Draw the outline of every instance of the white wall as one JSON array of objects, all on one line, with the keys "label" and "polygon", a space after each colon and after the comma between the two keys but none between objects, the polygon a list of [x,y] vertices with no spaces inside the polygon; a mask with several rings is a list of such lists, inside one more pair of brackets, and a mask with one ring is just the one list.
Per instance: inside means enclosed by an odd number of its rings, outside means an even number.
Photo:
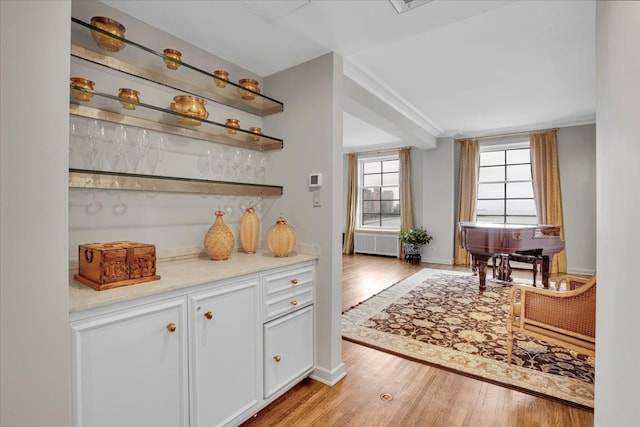
[{"label": "white wall", "polygon": [[9,427],[52,426],[68,426],[70,422],[68,295],[67,223],[69,36],[70,1],[44,1],[34,2],[0,1],[0,86],[1,98],[0,115],[0,353],[0,425]]},{"label": "white wall", "polygon": [[[456,142],[451,138],[439,138],[437,148],[433,150],[427,150],[423,152],[423,160],[422,164],[423,174],[422,188],[423,208],[423,218],[415,220],[423,225],[433,237],[432,241],[422,249],[423,255],[422,261],[446,264],[453,264],[455,222],[457,179],[455,151]],[[421,188],[416,184],[416,190]]]},{"label": "white wall", "polygon": [[[284,138],[284,151],[273,155],[267,174],[268,181],[279,182],[285,186],[283,197],[274,205],[273,211],[265,214],[265,221],[272,224],[281,213],[296,228],[299,242],[318,246],[320,256],[317,273],[316,303],[316,370],[312,376],[326,383],[333,384],[344,375],[341,351],[341,312],[342,296],[341,249],[343,221],[342,105],[342,60],[338,55],[329,54],[267,77],[264,82],[270,94],[284,103],[285,108],[283,113],[265,118],[265,126]],[[323,173],[323,185],[320,190],[321,207],[312,207],[312,194],[308,186],[308,173]]]},{"label": "white wall", "polygon": [[637,264],[638,244],[640,236],[637,225],[638,209],[640,205],[640,192],[637,187],[640,180],[640,104],[638,100],[640,92],[640,50],[637,45],[640,38],[640,2],[598,2],[596,11],[597,59],[597,140],[596,144],[597,226],[598,245],[597,250],[598,289],[597,298],[597,331],[595,425],[599,427],[640,425],[638,390],[640,382],[640,372],[637,367],[640,356],[640,334],[638,330],[638,304],[640,293]]},{"label": "white wall", "polygon": [[596,264],[596,175],[595,171],[596,159],[596,129],[595,124],[562,128],[558,129],[558,154],[560,166],[560,176],[562,192],[565,239],[567,262],[569,272],[576,274],[594,274]]}]

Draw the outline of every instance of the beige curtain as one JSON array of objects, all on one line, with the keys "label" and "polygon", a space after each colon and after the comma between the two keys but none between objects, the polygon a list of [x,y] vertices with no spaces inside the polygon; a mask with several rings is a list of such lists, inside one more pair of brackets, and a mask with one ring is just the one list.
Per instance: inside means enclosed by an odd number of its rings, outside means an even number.
[{"label": "beige curtain", "polygon": [[[401,221],[400,227],[401,231],[405,231],[414,227],[412,195],[411,176],[411,168],[410,147],[406,147],[399,150],[400,171],[400,197],[401,205],[400,209]],[[400,253],[400,257],[404,259],[404,244],[401,244]]]},{"label": "beige curtain", "polygon": [[343,245],[343,254],[349,255],[354,253],[354,234],[356,223],[356,214],[358,190],[358,158],[356,153],[350,153],[348,160],[347,183],[346,217],[345,230],[345,235]]},{"label": "beige curtain", "polygon": [[[479,140],[475,138],[460,141],[460,152],[459,175],[457,220],[459,222],[474,221],[476,213],[477,195],[477,180],[479,157]],[[454,260],[455,264],[467,265],[471,264],[470,253],[460,246],[459,240],[459,236],[456,223],[455,242],[455,256]]]},{"label": "beige curtain", "polygon": [[[539,224],[561,225],[561,237],[564,241],[563,212],[557,146],[557,130],[549,130],[551,131],[531,132],[530,139],[533,187]],[[566,254],[564,250],[554,256],[551,265],[551,273],[566,272]]]}]

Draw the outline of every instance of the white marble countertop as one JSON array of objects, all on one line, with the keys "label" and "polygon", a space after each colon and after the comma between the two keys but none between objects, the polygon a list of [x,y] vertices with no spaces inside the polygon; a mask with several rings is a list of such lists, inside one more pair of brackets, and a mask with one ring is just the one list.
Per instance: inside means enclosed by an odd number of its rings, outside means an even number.
[{"label": "white marble countertop", "polygon": [[70,312],[80,311],[105,305],[124,301],[215,281],[249,274],[319,259],[316,255],[295,253],[287,257],[274,257],[271,253],[248,254],[234,252],[228,260],[220,261],[214,261],[203,257],[172,261],[158,262],[156,267],[160,280],[115,288],[101,291],[97,291],[73,279],[74,272],[70,273],[69,298],[70,302],[69,308]]}]

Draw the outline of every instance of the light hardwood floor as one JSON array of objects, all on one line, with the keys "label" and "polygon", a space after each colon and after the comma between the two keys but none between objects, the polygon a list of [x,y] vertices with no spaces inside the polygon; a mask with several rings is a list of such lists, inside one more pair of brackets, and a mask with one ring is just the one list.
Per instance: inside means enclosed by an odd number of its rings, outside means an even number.
[{"label": "light hardwood floor", "polygon": [[[441,369],[408,360],[343,340],[343,355],[347,376],[334,386],[330,387],[310,379],[306,379],[245,423],[242,427],[257,426],[355,426],[405,427],[510,426],[530,427],[534,426],[579,427],[593,426],[593,412],[477,380]],[[467,270],[451,266],[425,263],[414,265],[393,258],[364,255],[343,256],[343,306],[344,310],[423,268],[437,268],[449,270]],[[530,272],[516,272],[529,278]],[[390,396],[392,400],[382,399],[383,395]]]}]

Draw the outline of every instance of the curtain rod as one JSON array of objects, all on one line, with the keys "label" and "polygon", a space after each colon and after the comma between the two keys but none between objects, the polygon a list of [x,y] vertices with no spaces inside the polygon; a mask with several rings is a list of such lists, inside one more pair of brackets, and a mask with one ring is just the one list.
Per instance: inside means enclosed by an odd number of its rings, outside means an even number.
[{"label": "curtain rod", "polygon": [[525,131],[506,133],[500,134],[488,135],[475,137],[471,137],[455,138],[458,140],[477,139],[479,140],[484,139],[497,138],[515,136],[524,135],[528,135],[532,133],[551,131],[556,131],[560,128],[546,128],[548,129],[543,129],[531,131]]},{"label": "curtain rod", "polygon": [[398,151],[404,148],[411,148],[411,146],[406,146],[402,147],[385,149],[382,149],[356,152],[344,153],[347,154],[365,155],[368,154],[380,154],[394,152],[400,152]]}]

